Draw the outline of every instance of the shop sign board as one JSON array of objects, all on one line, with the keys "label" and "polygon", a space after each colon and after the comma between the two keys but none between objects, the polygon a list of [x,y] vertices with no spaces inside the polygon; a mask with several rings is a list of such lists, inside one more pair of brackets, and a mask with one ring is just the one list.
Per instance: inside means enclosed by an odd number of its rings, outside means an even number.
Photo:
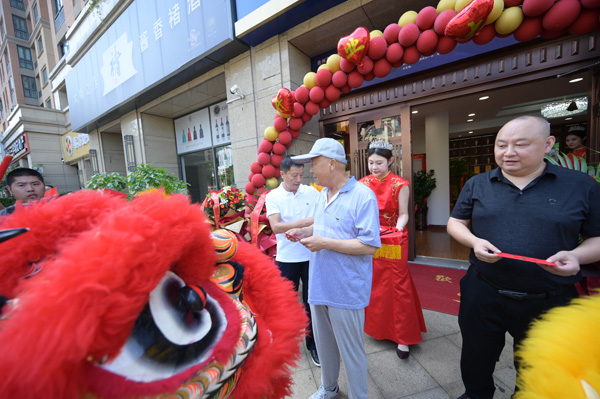
[{"label": "shop sign board", "polygon": [[27,133],[26,131],[18,136],[18,138],[8,145],[5,149],[6,154],[13,157],[13,163],[29,153],[30,151]]},{"label": "shop sign board", "polygon": [[68,132],[62,136],[61,142],[62,146],[63,155],[65,162],[69,162],[83,157],[88,155],[90,150],[89,139],[89,135],[87,134],[72,132]]}]

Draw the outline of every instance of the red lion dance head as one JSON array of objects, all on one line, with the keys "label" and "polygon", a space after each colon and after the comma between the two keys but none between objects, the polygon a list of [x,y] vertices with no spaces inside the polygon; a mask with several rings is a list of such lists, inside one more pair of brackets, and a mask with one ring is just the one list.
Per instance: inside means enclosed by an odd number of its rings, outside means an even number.
[{"label": "red lion dance head", "polygon": [[247,243],[239,243],[235,256],[223,263],[217,261],[209,227],[199,206],[193,205],[182,195],[164,196],[162,192],[148,193],[131,201],[94,191],[84,191],[27,206],[18,206],[12,215],[0,220],[0,229],[29,228],[29,232],[0,244],[0,294],[9,300],[1,308],[0,325],[0,397],[64,399],[170,398],[281,398],[290,394],[291,368],[299,356],[299,343],[307,320],[291,284],[282,278],[271,260]]}]

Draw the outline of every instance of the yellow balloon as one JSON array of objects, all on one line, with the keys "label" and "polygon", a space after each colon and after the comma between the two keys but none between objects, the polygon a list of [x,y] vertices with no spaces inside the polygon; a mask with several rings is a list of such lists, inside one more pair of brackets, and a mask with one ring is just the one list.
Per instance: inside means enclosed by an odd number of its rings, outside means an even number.
[{"label": "yellow balloon", "polygon": [[370,39],[373,39],[375,37],[383,37],[383,32],[382,32],[379,30],[374,30],[370,32]]},{"label": "yellow balloon", "polygon": [[320,71],[318,70],[324,69],[328,69],[326,64],[321,64],[318,68],[317,70]]},{"label": "yellow balloon", "polygon": [[279,112],[278,111],[278,115],[285,119],[289,119],[292,115],[293,114],[286,114]]},{"label": "yellow balloon", "polygon": [[273,142],[274,141],[278,138],[279,133],[274,126],[270,126],[266,128],[264,132],[264,137],[268,140]]},{"label": "yellow balloon", "polygon": [[332,74],[340,70],[340,62],[341,58],[339,54],[332,54],[332,55],[328,57],[326,64],[328,69],[332,72]]},{"label": "yellow balloon", "polygon": [[440,0],[436,8],[437,13],[439,14],[444,11],[450,9],[450,10],[454,10],[456,0]]},{"label": "yellow balloon", "polygon": [[400,18],[398,22],[398,26],[402,27],[410,23],[416,23],[417,13],[416,11],[406,11]]},{"label": "yellow balloon", "polygon": [[265,184],[267,188],[273,189],[277,187],[278,187],[279,183],[277,178],[273,177],[266,179],[266,183]]},{"label": "yellow balloon", "polygon": [[457,13],[461,11],[464,8],[470,3],[474,0],[456,0],[455,4],[454,9]]},{"label": "yellow balloon", "polygon": [[505,35],[511,34],[513,32],[520,26],[523,20],[524,16],[522,10],[519,6],[509,7],[510,8],[505,9],[495,23],[495,29],[498,34]]},{"label": "yellow balloon", "polygon": [[491,12],[485,21],[484,25],[488,25],[495,22],[500,16],[502,13],[504,9],[504,0],[494,0],[494,3],[493,8]]},{"label": "yellow balloon", "polygon": [[308,88],[309,90],[316,86],[317,85],[315,79],[316,75],[314,72],[310,72],[305,75],[303,80],[304,86]]}]

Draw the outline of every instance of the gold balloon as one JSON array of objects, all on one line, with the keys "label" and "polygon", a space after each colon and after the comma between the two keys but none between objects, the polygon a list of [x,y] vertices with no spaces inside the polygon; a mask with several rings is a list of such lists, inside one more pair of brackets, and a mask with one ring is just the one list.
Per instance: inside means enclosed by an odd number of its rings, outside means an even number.
[{"label": "gold balloon", "polygon": [[279,183],[277,178],[273,177],[266,179],[266,183],[265,184],[267,188],[273,189],[278,187]]},{"label": "gold balloon", "polygon": [[278,111],[278,115],[285,119],[289,119],[292,115],[293,114],[286,114],[279,112]]},{"label": "gold balloon", "polygon": [[268,140],[272,142],[276,140],[278,137],[279,133],[274,126],[270,126],[266,128],[264,132],[264,137]]},{"label": "gold balloon", "polygon": [[340,70],[340,64],[341,56],[338,54],[333,54],[328,57],[328,58],[326,63],[327,67],[332,74]]},{"label": "gold balloon", "polygon": [[461,11],[464,8],[470,3],[474,0],[456,0],[455,4],[454,9],[457,13]]},{"label": "gold balloon", "polygon": [[374,30],[370,32],[370,39],[372,39],[376,37],[383,37],[383,32],[382,32],[379,30]]},{"label": "gold balloon", "polygon": [[410,23],[416,23],[417,13],[416,11],[406,11],[400,18],[398,22],[398,26],[402,27]]},{"label": "gold balloon", "polygon": [[444,11],[449,9],[454,11],[456,0],[440,0],[436,8],[437,13],[439,14]]},{"label": "gold balloon", "polygon": [[308,88],[309,90],[316,86],[317,85],[315,79],[316,75],[314,72],[310,72],[305,75],[303,80],[304,86]]},{"label": "gold balloon", "polygon": [[493,8],[491,12],[485,21],[484,25],[488,25],[495,22],[500,16],[502,13],[504,9],[504,0],[494,0],[494,3]]},{"label": "gold balloon", "polygon": [[327,65],[325,64],[321,64],[318,68],[317,70],[326,69],[328,69]]},{"label": "gold balloon", "polygon": [[502,35],[506,35],[510,34],[516,30],[521,24],[523,20],[524,16],[523,12],[519,6],[516,6],[505,9],[495,23],[495,29],[498,34]]}]

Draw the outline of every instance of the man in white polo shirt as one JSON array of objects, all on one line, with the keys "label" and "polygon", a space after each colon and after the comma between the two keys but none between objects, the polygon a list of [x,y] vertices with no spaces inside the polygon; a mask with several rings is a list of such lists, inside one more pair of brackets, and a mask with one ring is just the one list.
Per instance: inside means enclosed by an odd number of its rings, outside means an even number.
[{"label": "man in white polo shirt", "polygon": [[310,251],[300,243],[288,240],[283,233],[291,229],[309,226],[313,224],[313,214],[319,193],[315,188],[301,184],[304,176],[304,165],[295,163],[287,156],[282,162],[280,168],[283,182],[279,187],[269,192],[266,197],[267,214],[271,227],[277,238],[277,253],[276,258],[282,276],[293,282],[294,286],[297,292],[300,279],[302,280],[302,297],[309,321],[309,327],[306,337],[306,345],[311,355],[312,360],[315,365],[321,367],[312,331],[311,313],[308,301],[308,276]]}]

